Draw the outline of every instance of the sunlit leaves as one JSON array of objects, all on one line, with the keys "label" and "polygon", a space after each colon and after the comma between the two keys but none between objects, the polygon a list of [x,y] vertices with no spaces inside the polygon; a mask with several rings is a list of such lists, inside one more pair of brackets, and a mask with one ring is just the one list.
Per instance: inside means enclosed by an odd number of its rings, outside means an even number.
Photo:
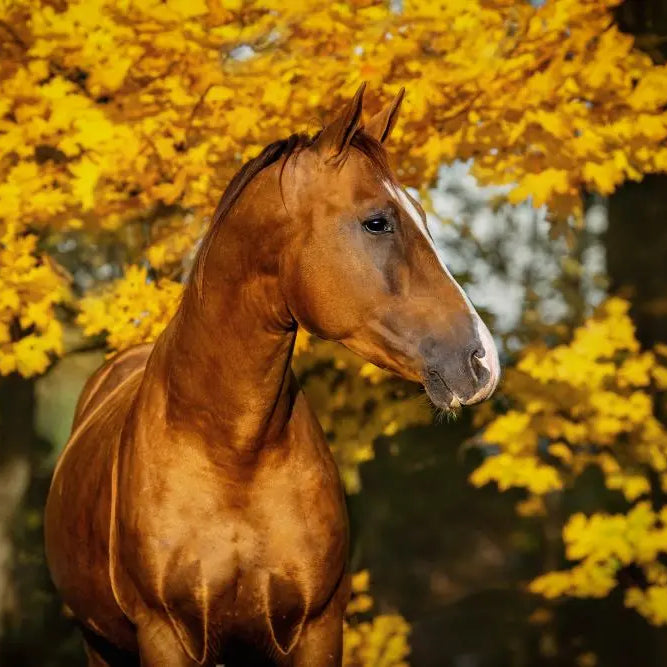
[{"label": "sunlit leaves", "polygon": [[347,667],[407,667],[409,651],[408,638],[411,628],[404,618],[398,614],[381,614],[364,620],[364,616],[373,608],[373,600],[369,593],[370,577],[368,571],[364,570],[352,576],[352,595],[346,611],[346,619],[344,629],[344,653],[343,664]]},{"label": "sunlit leaves", "polygon": [[78,322],[86,335],[107,334],[108,344],[115,350],[124,349],[132,345],[155,340],[173,316],[182,290],[182,285],[164,278],[157,282],[148,281],[146,268],[129,267],[124,277],[108,288],[101,290],[99,294],[92,294],[81,301],[81,311],[78,317]]},{"label": "sunlit leaves", "polygon": [[61,326],[55,316],[54,304],[67,298],[67,280],[46,257],[40,257],[36,250],[37,239],[34,235],[19,233],[16,225],[10,224],[0,229],[0,375],[16,371],[27,377],[42,373],[48,368],[53,355],[62,353],[62,337]]},{"label": "sunlit leaves", "polygon": [[574,332],[570,342],[549,348],[535,343],[524,350],[516,368],[507,370],[503,391],[512,408],[493,418],[484,430],[483,439],[500,450],[486,458],[470,478],[476,486],[494,481],[502,491],[513,486],[526,489],[531,494],[518,508],[521,515],[545,514],[545,495],[570,485],[589,465],[599,467],[607,488],[621,492],[631,508],[627,515],[575,514],[568,521],[563,532],[567,559],[578,562],[569,570],[547,573],[533,582],[530,589],[547,596],[604,597],[618,585],[617,574],[629,564],[641,567],[653,591],[628,590],[625,601],[654,622],[667,622],[664,594],[657,588],[667,585],[657,558],[667,553],[666,511],[655,512],[645,500],[653,490],[667,492],[667,430],[654,414],[654,392],[664,389],[665,359],[661,346],[654,351],[641,351],[628,313],[629,303],[613,297]]},{"label": "sunlit leaves", "polygon": [[617,574],[625,567],[632,565],[640,566],[648,584],[644,587],[632,586],[624,593],[627,606],[635,608],[652,622],[661,625],[667,624],[667,568],[658,560],[667,553],[667,511],[655,512],[648,502],[639,502],[625,515],[594,514],[590,518],[578,513],[572,516],[563,530],[567,558],[578,563],[568,570],[548,573],[531,582],[531,590],[550,598],[566,595],[581,597],[606,597],[617,584]]},{"label": "sunlit leaves", "polygon": [[513,456],[506,453],[502,453],[485,460],[471,476],[471,482],[477,486],[481,486],[492,481],[496,482],[500,490],[506,490],[512,487],[524,487],[536,494],[543,494],[561,488],[562,482],[556,470],[550,466],[541,463],[533,456]]}]

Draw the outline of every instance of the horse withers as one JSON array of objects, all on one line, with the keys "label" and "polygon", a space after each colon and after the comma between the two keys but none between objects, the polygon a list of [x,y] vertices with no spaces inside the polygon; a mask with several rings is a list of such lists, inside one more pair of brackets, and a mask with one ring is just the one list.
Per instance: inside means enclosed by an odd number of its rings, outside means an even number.
[{"label": "horse withers", "polygon": [[341,480],[319,425],[289,366],[297,327],[342,344],[379,366],[423,385],[435,405],[447,409],[484,400],[494,391],[499,375],[498,357],[489,332],[459,286],[439,260],[420,207],[401,187],[388,165],[383,145],[395,122],[404,91],[388,107],[362,126],[363,85],[339,116],[314,137],[296,135],[270,145],[236,175],[225,192],[201,246],[176,315],[154,344],[132,348],[115,356],[88,381],[77,406],[72,434],[55,470],[46,509],[45,532],[48,563],[55,585],[83,630],[89,664],[158,666],[275,664],[314,667],[341,664],[343,614],[348,596],[348,526]]}]

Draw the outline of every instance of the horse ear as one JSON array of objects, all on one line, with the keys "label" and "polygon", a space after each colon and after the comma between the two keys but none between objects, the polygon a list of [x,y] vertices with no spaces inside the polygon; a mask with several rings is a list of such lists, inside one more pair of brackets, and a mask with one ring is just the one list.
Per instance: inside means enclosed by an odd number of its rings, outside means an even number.
[{"label": "horse ear", "polygon": [[366,82],[363,82],[357,90],[353,98],[346,106],[342,114],[322,130],[315,143],[316,150],[324,157],[326,162],[339,160],[346,152],[355,133],[359,129],[362,112],[363,98]]},{"label": "horse ear", "polygon": [[384,143],[390,134],[397,120],[401,104],[403,100],[406,88],[402,87],[399,92],[390,104],[371,118],[364,128],[367,134],[372,135],[379,143]]}]

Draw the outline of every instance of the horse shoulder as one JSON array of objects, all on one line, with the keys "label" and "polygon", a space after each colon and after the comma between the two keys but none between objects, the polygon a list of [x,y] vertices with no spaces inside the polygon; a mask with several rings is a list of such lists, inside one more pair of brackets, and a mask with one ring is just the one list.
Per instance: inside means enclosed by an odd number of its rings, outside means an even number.
[{"label": "horse shoulder", "polygon": [[112,475],[119,435],[128,411],[140,383],[142,367],[127,363],[115,364],[118,359],[113,359],[95,374],[84,390],[71,435],[55,467],[45,510],[45,546],[51,575],[59,591],[78,619],[98,633],[113,639],[120,646],[132,646],[133,635],[114,594],[109,575],[109,533],[114,493]]}]

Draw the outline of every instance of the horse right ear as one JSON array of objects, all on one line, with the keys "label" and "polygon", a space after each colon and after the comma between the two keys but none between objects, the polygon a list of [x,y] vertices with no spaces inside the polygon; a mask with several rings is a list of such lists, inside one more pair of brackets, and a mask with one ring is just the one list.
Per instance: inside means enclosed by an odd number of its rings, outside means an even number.
[{"label": "horse right ear", "polygon": [[360,128],[364,93],[366,84],[364,81],[357,90],[353,98],[346,106],[343,112],[330,124],[325,127],[315,141],[314,148],[324,159],[326,163],[337,163],[345,156],[355,132]]},{"label": "horse right ear", "polygon": [[405,88],[402,87],[394,99],[391,104],[373,116],[365,126],[364,129],[369,135],[373,137],[380,143],[384,143],[389,136],[396,122],[405,93]]}]

